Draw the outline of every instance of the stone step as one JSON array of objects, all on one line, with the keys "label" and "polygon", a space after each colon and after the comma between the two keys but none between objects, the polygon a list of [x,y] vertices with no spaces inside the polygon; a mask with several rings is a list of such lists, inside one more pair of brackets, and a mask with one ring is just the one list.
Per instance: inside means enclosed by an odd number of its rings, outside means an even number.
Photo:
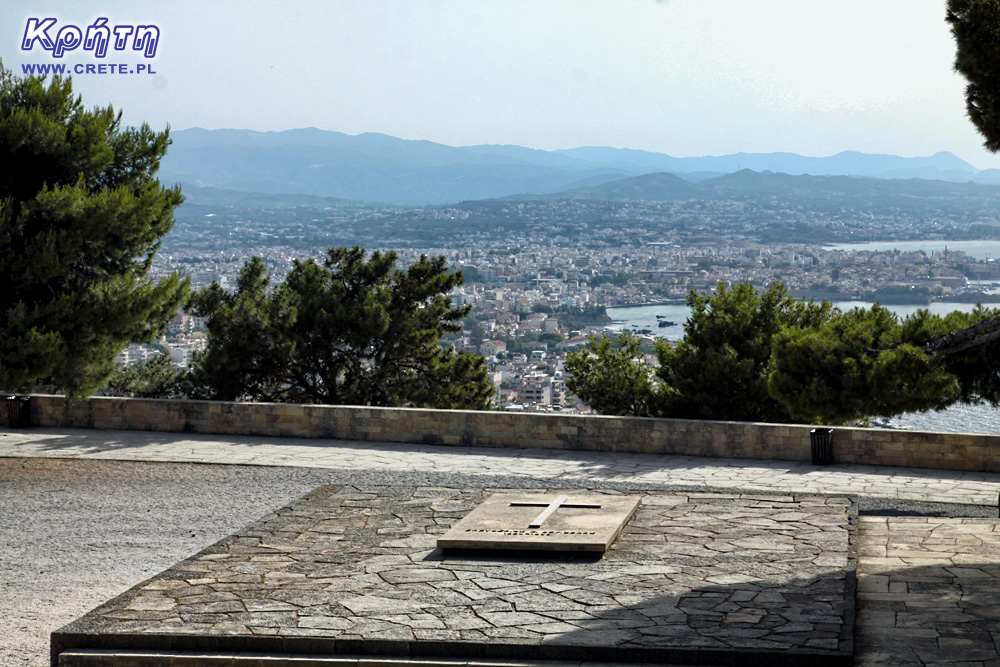
[{"label": "stone step", "polygon": [[[273,653],[181,652],[171,653],[152,651],[78,649],[61,652],[57,667],[313,667],[662,667],[662,663],[589,663],[577,661],[549,661],[539,660],[525,661],[497,660],[429,659],[369,656],[338,656],[279,654]],[[672,667],[687,667],[680,664]]]}]

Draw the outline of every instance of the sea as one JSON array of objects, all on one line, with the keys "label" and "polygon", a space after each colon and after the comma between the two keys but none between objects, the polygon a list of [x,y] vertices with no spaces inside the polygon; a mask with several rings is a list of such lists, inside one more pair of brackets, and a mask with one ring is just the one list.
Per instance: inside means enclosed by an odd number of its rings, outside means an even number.
[{"label": "sea", "polygon": [[961,241],[918,240],[914,241],[886,241],[852,244],[831,244],[823,247],[828,250],[833,249],[851,251],[887,251],[898,250],[902,252],[912,252],[921,250],[928,254],[946,250],[961,251],[974,258],[981,260],[1000,258],[1000,241],[993,240]]},{"label": "sea", "polygon": [[[938,412],[909,413],[887,420],[879,420],[877,425],[892,428],[919,430],[1000,434],[1000,409],[987,405],[983,406],[959,404]],[[652,334],[673,341],[679,341],[683,336],[683,327],[691,311],[687,305],[650,305],[608,308],[607,312],[614,322],[606,328],[636,332],[649,329]],[[974,304],[935,302],[927,306],[911,305],[885,305],[902,318],[923,307],[935,314],[944,314],[958,310],[967,312],[974,308]],[[839,301],[832,304],[843,310],[849,310],[855,307],[870,307],[872,302],[854,301]],[[660,322],[665,322],[667,326],[659,327]],[[1000,253],[1000,243],[996,244]]]}]

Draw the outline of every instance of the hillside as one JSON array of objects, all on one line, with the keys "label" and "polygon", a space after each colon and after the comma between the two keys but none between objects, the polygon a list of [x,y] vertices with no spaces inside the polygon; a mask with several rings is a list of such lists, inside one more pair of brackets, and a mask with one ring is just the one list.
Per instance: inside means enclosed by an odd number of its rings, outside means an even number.
[{"label": "hillside", "polygon": [[[689,182],[703,185],[740,170],[781,172],[788,175],[847,175],[877,177],[889,175],[960,182],[978,179],[994,183],[998,180],[995,170],[980,172],[948,152],[917,158],[847,152],[820,158],[778,153],[679,158],[660,153],[603,147],[589,147],[549,151],[506,145],[449,146],[428,141],[407,140],[376,133],[353,135],[310,128],[273,132],[241,130],[207,130],[196,128],[171,132],[172,145],[162,164],[160,176],[165,183],[180,182],[198,187],[249,193],[304,195],[366,201],[422,205],[505,197],[519,193],[542,195],[609,186],[608,197],[634,198],[671,188],[680,197]],[[623,183],[626,179],[655,174],[646,181]],[[666,172],[681,176],[670,180],[661,175]]]},{"label": "hillside", "polygon": [[973,200],[1000,204],[1000,186],[974,183],[956,183],[918,179],[885,179],[830,176],[794,175],[744,170],[697,182],[691,182],[669,173],[648,174],[614,181],[590,187],[571,189],[546,195],[512,195],[505,200],[560,199],[620,201],[625,200],[668,201],[703,200],[776,200],[791,203],[809,203],[830,202],[855,207],[868,205],[879,208],[892,207],[906,209],[922,207],[929,203],[939,206],[944,202]]}]

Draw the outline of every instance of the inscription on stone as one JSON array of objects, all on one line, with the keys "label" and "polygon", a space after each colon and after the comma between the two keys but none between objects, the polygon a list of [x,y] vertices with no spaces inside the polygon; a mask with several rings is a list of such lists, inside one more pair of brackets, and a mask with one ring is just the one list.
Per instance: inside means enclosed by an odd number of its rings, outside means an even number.
[{"label": "inscription on stone", "polygon": [[456,524],[436,542],[439,548],[500,549],[606,552],[639,506],[640,496],[616,496],[583,493],[557,495],[543,494],[497,494],[490,497]]}]

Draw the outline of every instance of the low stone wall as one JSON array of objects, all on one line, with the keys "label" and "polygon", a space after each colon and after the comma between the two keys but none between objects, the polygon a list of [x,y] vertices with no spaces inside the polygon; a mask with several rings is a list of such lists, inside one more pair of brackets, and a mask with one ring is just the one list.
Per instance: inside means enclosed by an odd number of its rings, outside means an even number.
[{"label": "low stone wall", "polygon": [[[38,426],[163,431],[168,432],[296,437],[496,447],[528,447],[558,449],[786,460],[810,460],[809,432],[812,426],[625,417],[390,408],[108,398],[69,399],[60,396],[34,395],[32,399],[32,423]],[[1000,436],[837,427],[833,437],[834,462],[977,471],[1000,471]]]}]

